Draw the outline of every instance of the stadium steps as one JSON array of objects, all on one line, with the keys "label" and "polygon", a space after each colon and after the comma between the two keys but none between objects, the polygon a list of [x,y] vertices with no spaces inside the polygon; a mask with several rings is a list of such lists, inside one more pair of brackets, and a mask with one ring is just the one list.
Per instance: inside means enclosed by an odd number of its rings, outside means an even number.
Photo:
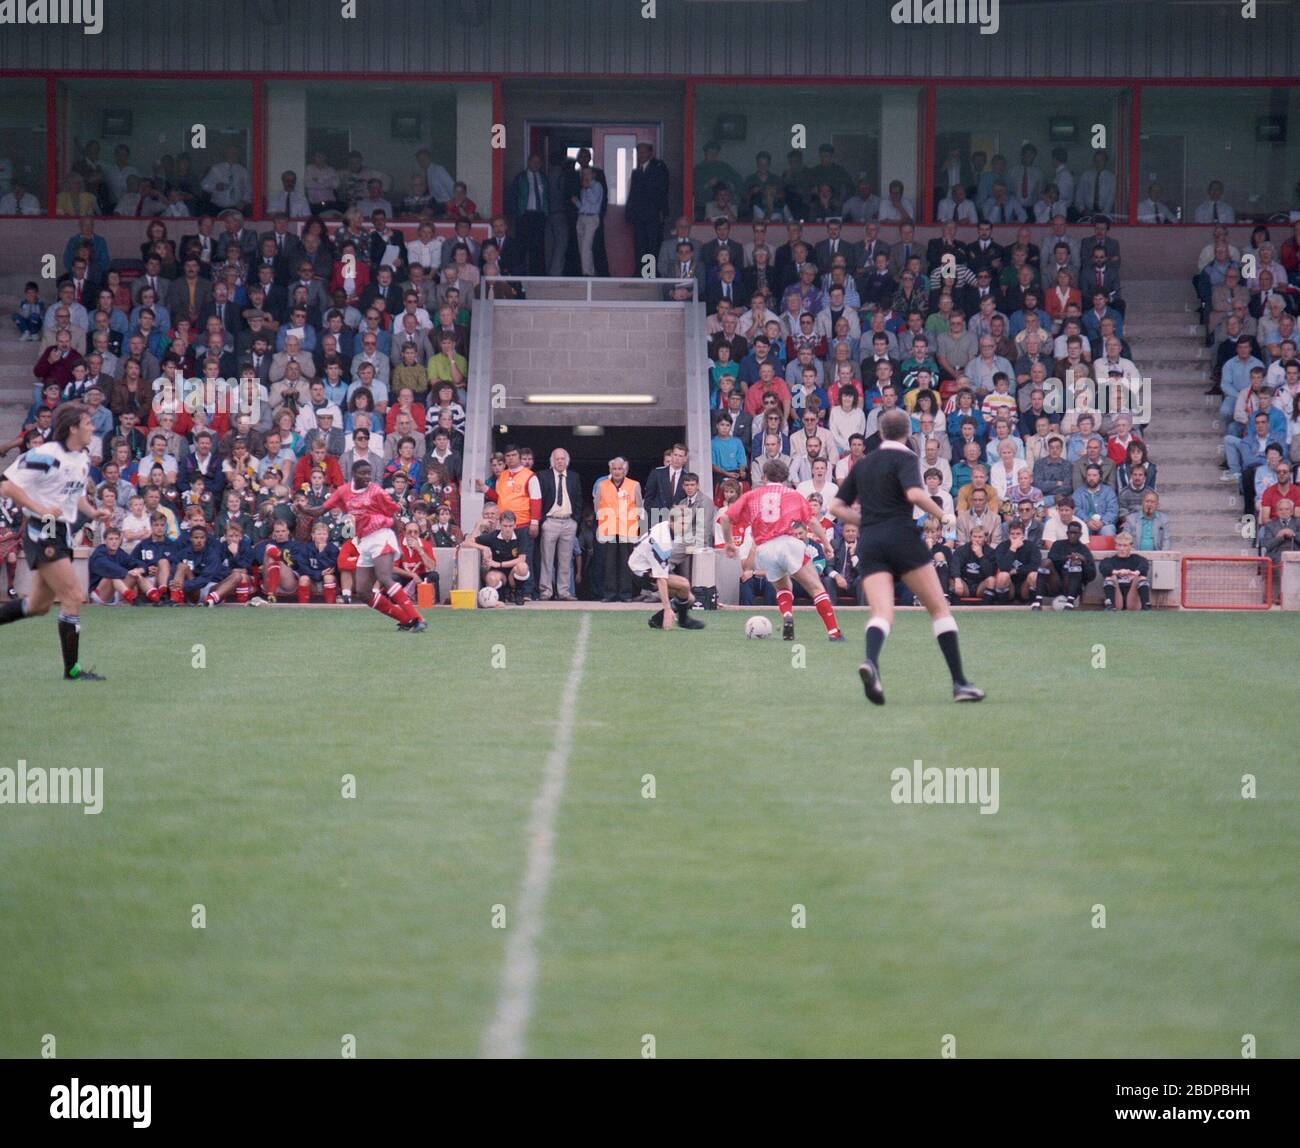
[{"label": "stadium steps", "polygon": [[1131,318],[1124,327],[1140,371],[1152,381],[1152,423],[1143,432],[1157,465],[1162,510],[1169,516],[1174,548],[1185,553],[1239,554],[1252,552],[1239,527],[1243,504],[1234,484],[1220,481],[1221,435],[1214,428],[1218,402],[1205,395],[1212,353],[1203,343],[1204,331],[1192,302],[1189,286],[1168,280],[1126,281],[1123,290]]}]

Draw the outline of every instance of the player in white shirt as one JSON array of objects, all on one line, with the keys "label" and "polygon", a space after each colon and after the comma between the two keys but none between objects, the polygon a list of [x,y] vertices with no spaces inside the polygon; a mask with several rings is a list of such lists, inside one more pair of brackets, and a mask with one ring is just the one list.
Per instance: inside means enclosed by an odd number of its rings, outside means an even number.
[{"label": "player in white shirt", "polygon": [[102,677],[79,666],[79,613],[84,597],[73,563],[73,535],[79,514],[98,521],[110,518],[109,510],[92,505],[86,494],[90,463],[86,448],[95,435],[88,408],[81,403],[69,403],[57,408],[51,441],[24,453],[8,468],[0,485],[0,497],[8,498],[24,511],[22,538],[25,556],[34,579],[27,599],[0,604],[0,625],[46,614],[56,600],[60,603],[58,627],[66,681],[101,681]]},{"label": "player in white shirt", "polygon": [[670,511],[668,518],[656,524],[639,540],[628,559],[628,567],[634,575],[654,581],[662,611],[651,616],[648,623],[654,629],[672,629],[674,614],[678,627],[685,629],[703,629],[704,623],[689,616],[694,597],[687,577],[671,572],[674,566],[684,561],[687,555],[686,537],[688,512],[685,507],[675,506]]}]

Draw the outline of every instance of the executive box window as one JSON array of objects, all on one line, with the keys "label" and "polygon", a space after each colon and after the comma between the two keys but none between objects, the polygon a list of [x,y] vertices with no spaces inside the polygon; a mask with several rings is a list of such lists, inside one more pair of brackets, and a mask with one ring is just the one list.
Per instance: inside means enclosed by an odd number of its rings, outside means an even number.
[{"label": "executive box window", "polygon": [[1110,87],[944,87],[937,89],[936,106],[933,201],[937,220],[1047,223],[1057,213],[1073,221],[1102,213],[1117,221],[1129,220],[1126,134],[1129,96],[1125,89]]},{"label": "executive box window", "polygon": [[[743,220],[817,220],[841,215],[858,223],[873,217],[900,219],[917,213],[917,145],[920,103],[919,88],[905,86],[701,84],[696,87],[694,106],[694,212],[697,220],[726,215]],[[891,201],[890,184],[901,185]]]},{"label": "executive box window", "polygon": [[356,205],[367,215],[376,207],[391,208],[390,217],[415,218],[431,209],[441,218],[462,215],[487,219],[491,212],[491,85],[486,83],[374,83],[349,81],[334,83],[277,82],[267,85],[265,201],[270,210],[289,203],[288,185],[314,209],[346,210]]},{"label": "executive box window", "polygon": [[1300,88],[1199,87],[1194,89],[1154,87],[1144,89],[1141,108],[1140,177],[1142,199],[1151,201],[1146,211],[1186,222],[1265,222],[1284,219],[1300,209]]},{"label": "executive box window", "polygon": [[0,80],[0,215],[44,215],[47,209],[46,164],[46,118],[44,84],[39,80]]},{"label": "executive box window", "polygon": [[57,209],[61,215],[96,214],[141,217],[180,218],[233,207],[248,210],[252,204],[251,161],[252,121],[251,86],[246,82],[175,80],[72,80],[61,81],[56,88],[60,127],[57,143],[59,190]]}]

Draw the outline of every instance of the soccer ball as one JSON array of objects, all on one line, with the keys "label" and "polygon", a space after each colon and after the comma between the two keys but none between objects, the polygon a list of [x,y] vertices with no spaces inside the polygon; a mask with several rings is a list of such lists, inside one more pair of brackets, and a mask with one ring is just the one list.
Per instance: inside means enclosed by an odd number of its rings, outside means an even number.
[{"label": "soccer ball", "polygon": [[746,621],[745,630],[746,637],[750,639],[765,639],[771,636],[772,630],[771,620],[763,616],[752,616]]},{"label": "soccer ball", "polygon": [[492,608],[498,605],[499,601],[499,594],[496,588],[489,586],[484,586],[478,591],[477,598],[477,603],[480,608]]},{"label": "soccer ball", "polygon": [[1066,609],[1067,603],[1067,598],[1063,595],[1059,595],[1052,599],[1052,609],[1058,612],[1062,612]]}]

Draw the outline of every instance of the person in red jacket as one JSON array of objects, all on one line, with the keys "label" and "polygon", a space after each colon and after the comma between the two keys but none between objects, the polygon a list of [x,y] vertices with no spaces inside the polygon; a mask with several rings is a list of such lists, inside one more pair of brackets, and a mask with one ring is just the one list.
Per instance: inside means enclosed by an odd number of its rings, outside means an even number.
[{"label": "person in red jacket", "polygon": [[336,459],[327,454],[325,439],[317,439],[312,445],[310,452],[299,459],[294,468],[291,485],[297,490],[310,483],[312,470],[318,467],[323,468],[327,485],[333,490],[345,483],[342,471]]}]

